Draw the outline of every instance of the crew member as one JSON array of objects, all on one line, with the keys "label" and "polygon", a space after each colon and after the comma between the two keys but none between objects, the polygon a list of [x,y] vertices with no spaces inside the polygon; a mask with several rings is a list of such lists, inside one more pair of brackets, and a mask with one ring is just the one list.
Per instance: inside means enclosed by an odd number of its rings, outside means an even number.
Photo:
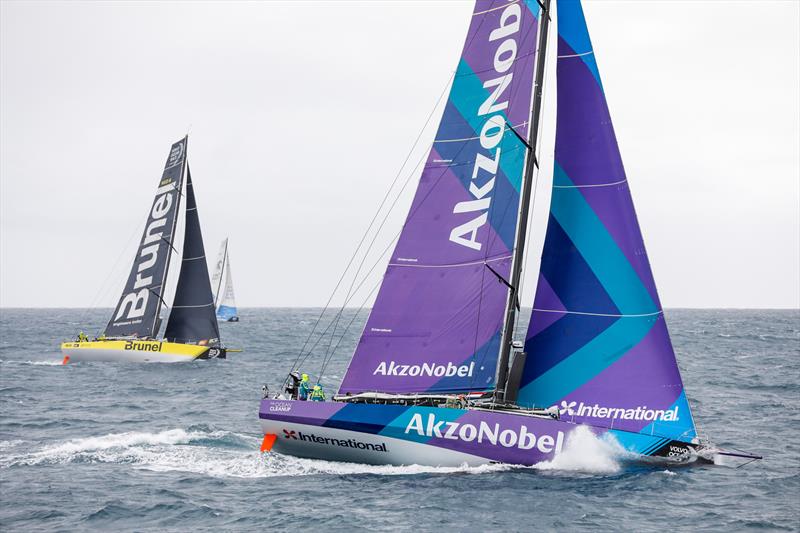
[{"label": "crew member", "polygon": [[80,331],[78,337],[78,342],[86,342],[90,339],[87,338],[89,337],[85,335],[83,331]]},{"label": "crew member", "polygon": [[298,399],[302,401],[306,401],[311,391],[311,389],[308,374],[303,373],[298,389]]},{"label": "crew member", "polygon": [[290,399],[297,400],[298,396],[300,380],[301,379],[299,374],[296,370],[289,373],[289,380],[285,388],[285,392]]},{"label": "crew member", "polygon": [[321,386],[318,384],[313,387],[311,394],[311,401],[325,401],[325,395],[323,390]]}]

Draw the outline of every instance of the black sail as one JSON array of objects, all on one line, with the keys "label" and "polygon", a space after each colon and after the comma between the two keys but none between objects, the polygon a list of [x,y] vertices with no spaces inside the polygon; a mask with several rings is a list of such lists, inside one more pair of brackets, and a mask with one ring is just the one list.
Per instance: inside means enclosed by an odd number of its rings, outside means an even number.
[{"label": "black sail", "polygon": [[205,341],[210,345],[219,345],[219,330],[205,254],[196,202],[190,172],[187,170],[186,189],[186,206],[185,235],[180,273],[173,305],[164,335],[165,340],[187,343],[194,343]]},{"label": "black sail", "polygon": [[187,137],[172,145],[157,191],[131,271],[121,297],[105,330],[105,335],[109,337],[154,337],[158,329],[158,317],[162,300],[163,287],[166,280],[180,201],[186,159]]}]

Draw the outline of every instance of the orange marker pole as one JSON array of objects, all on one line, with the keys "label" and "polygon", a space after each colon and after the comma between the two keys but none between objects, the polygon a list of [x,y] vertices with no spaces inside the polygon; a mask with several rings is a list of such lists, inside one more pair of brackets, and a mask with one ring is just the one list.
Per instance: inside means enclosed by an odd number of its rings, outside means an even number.
[{"label": "orange marker pole", "polygon": [[276,434],[265,434],[265,435],[260,448],[260,452],[269,452],[273,446],[277,436]]},{"label": "orange marker pole", "polygon": [[65,365],[69,363],[70,358],[67,354],[63,359],[62,361],[62,365]]}]

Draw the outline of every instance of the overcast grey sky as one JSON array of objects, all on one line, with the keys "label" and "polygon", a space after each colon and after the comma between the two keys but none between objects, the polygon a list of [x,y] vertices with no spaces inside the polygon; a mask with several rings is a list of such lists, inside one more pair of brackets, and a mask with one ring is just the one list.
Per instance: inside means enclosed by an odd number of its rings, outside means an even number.
[{"label": "overcast grey sky", "polygon": [[[417,175],[411,169],[433,138],[440,111],[434,108],[456,65],[472,8],[471,2],[328,2],[198,3],[2,2],[0,105],[0,306],[113,306],[119,296],[170,145],[190,129],[189,155],[208,256],[215,255],[220,239],[229,235],[233,274],[239,306],[307,306],[324,304],[362,233],[432,110],[435,114],[401,179],[412,173],[411,182],[386,226],[386,242],[400,228]],[[799,307],[800,298],[800,6],[797,2],[663,1],[641,2],[585,1],[585,10],[613,120],[662,302],[667,307]],[[552,163],[552,132],[544,138],[544,168]],[[550,104],[545,115],[551,125],[554,114]]]}]

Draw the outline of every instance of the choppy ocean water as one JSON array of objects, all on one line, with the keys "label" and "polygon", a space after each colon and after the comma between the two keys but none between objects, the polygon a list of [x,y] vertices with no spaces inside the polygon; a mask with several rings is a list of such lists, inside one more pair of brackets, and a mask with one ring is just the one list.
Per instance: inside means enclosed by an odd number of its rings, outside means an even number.
[{"label": "choppy ocean water", "polygon": [[[203,361],[179,365],[77,364],[61,366],[58,343],[83,328],[92,333],[104,324],[110,311],[1,309],[0,324],[0,530],[276,530],[314,528],[321,531],[360,530],[600,530],[665,531],[799,530],[800,522],[800,311],[669,310],[667,317],[690,401],[700,430],[718,444],[759,452],[767,458],[739,469],[721,466],[663,467],[632,462],[606,443],[588,438],[557,464],[526,468],[495,466],[472,468],[380,467],[261,455],[257,409],[263,383],[276,390],[320,310],[311,309],[243,309],[239,324],[222,324],[222,336],[228,346],[246,348],[226,361]],[[333,358],[323,382],[329,391],[336,389],[362,325],[357,319]],[[321,360],[314,356],[303,369],[317,373]]]}]

